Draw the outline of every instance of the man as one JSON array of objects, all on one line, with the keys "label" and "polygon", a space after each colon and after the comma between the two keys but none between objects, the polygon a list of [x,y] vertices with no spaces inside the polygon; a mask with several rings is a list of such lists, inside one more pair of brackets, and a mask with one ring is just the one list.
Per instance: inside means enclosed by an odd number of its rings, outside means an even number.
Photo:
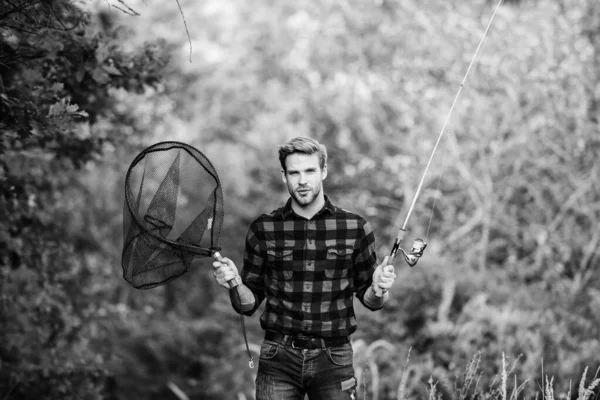
[{"label": "man", "polygon": [[377,310],[383,307],[395,278],[393,266],[387,264],[387,257],[377,266],[373,231],[369,223],[358,215],[334,206],[323,191],[323,181],[327,175],[327,149],[313,138],[297,137],[279,148],[282,178],[291,196],[284,206],[268,214],[262,215],[251,224],[246,238],[243,271],[241,277],[233,261],[225,258],[213,264],[215,277],[220,285],[229,288],[229,281],[234,280],[237,286],[229,292],[232,304],[236,312],[251,316],[266,298],[266,305],[260,321],[266,335],[261,348],[256,383],[256,400],[303,400],[306,393],[313,400],[356,399],[356,380],[354,376],[350,335],[358,328],[352,303],[354,294],[368,309]]}]

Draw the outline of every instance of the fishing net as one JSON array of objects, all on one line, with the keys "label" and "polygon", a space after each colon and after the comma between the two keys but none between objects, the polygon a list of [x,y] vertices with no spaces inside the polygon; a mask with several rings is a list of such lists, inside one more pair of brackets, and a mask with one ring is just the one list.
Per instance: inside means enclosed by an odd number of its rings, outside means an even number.
[{"label": "fishing net", "polygon": [[127,172],[125,183],[125,195],[123,225],[123,240],[122,265],[124,278],[135,288],[146,289],[161,285],[185,273],[190,267],[195,257],[212,257],[219,249],[219,237],[224,215],[222,189],[217,172],[207,157],[193,147],[180,142],[161,142],[146,148],[134,159]]}]

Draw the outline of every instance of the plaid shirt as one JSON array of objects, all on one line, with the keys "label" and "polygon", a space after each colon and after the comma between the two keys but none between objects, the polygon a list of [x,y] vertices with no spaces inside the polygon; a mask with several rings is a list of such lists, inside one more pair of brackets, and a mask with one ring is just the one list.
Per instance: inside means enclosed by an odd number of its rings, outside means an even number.
[{"label": "plaid shirt", "polygon": [[299,216],[292,211],[290,198],[285,206],[267,214],[262,215],[251,224],[246,239],[242,280],[255,296],[255,307],[244,314],[252,315],[266,297],[266,306],[260,320],[263,329],[290,335],[298,334],[328,338],[346,336],[354,332],[357,326],[353,305],[353,294],[367,307],[363,300],[364,294],[371,284],[376,262],[374,235],[370,224],[360,216],[334,206],[325,195],[325,206],[310,220]]}]

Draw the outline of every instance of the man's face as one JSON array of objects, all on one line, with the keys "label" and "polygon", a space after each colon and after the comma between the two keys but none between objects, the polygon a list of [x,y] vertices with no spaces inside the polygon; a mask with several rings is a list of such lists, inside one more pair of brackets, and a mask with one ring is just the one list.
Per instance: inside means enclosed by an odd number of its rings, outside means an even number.
[{"label": "man's face", "polygon": [[300,153],[295,153],[288,156],[285,161],[287,170],[282,172],[282,177],[287,186],[289,192],[293,199],[301,206],[306,206],[312,203],[319,195],[322,189],[322,182],[327,175],[327,166],[321,169],[319,163],[319,158],[317,154],[308,155]]}]

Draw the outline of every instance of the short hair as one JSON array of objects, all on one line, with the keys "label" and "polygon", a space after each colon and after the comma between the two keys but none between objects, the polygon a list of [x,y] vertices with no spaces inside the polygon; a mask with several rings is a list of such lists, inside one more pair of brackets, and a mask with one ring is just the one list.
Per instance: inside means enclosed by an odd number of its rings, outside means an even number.
[{"label": "short hair", "polygon": [[301,137],[292,138],[288,143],[279,146],[279,158],[282,169],[286,172],[286,159],[290,154],[299,153],[308,155],[317,154],[319,158],[320,168],[324,169],[327,163],[327,151],[325,146],[314,139],[307,137]]}]

